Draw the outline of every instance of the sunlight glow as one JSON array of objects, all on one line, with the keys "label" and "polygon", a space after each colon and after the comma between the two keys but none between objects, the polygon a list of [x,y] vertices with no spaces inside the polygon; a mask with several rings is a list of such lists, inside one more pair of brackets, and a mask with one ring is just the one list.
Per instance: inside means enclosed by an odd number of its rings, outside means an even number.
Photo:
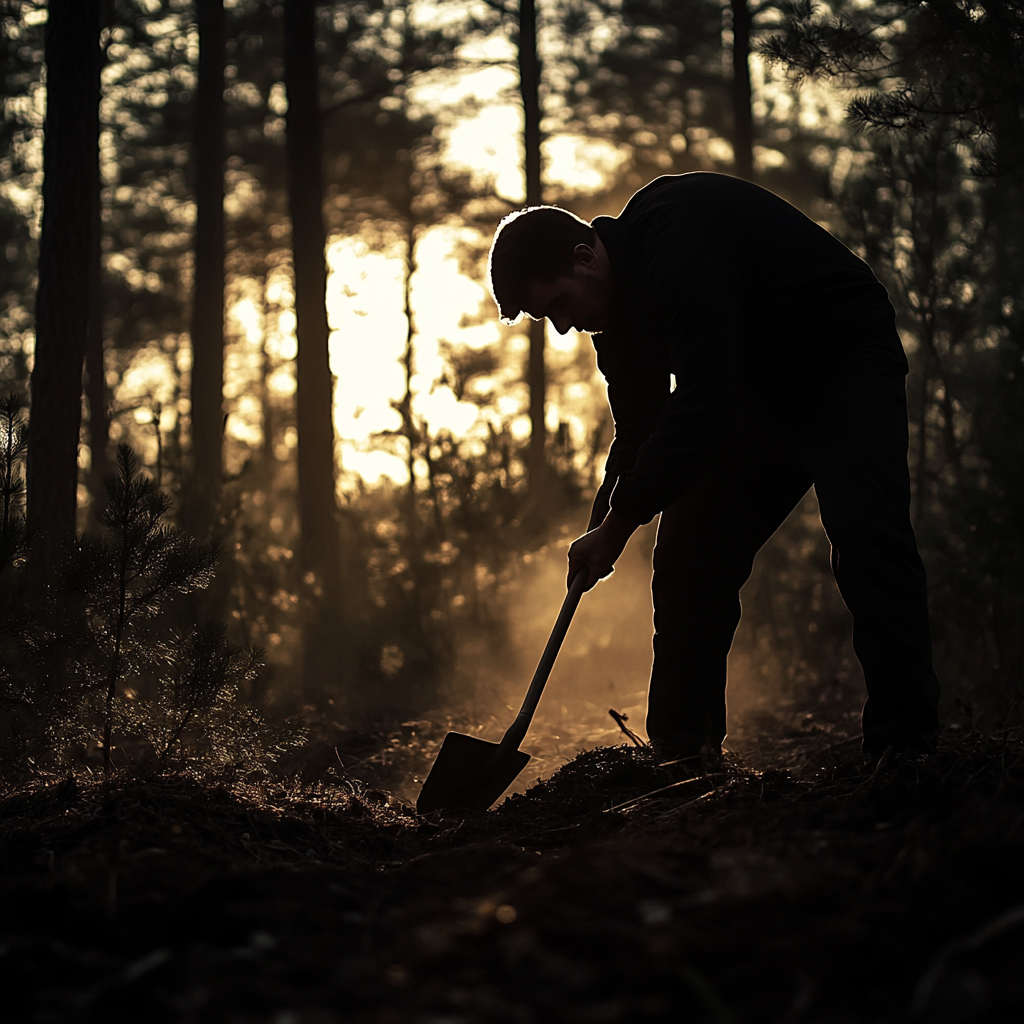
[{"label": "sunlight glow", "polygon": [[[404,358],[408,326],[403,310],[404,252],[376,253],[360,238],[344,238],[331,243],[328,250],[329,276],[327,298],[331,335],[331,365],[336,377],[334,421],[342,447],[342,463],[346,474],[356,473],[368,484],[386,477],[399,484],[408,483],[408,468],[402,458],[374,447],[380,436],[399,432],[403,422],[392,403],[401,401],[406,389]],[[468,315],[475,314],[487,296],[482,287],[460,273],[456,251],[461,232],[440,228],[426,233],[417,247],[418,269],[411,282],[415,325],[421,332],[414,336],[414,370],[410,383],[413,413],[428,424],[432,432],[447,430],[458,438],[469,433],[481,414],[476,404],[458,400],[450,386],[438,382],[447,368],[442,352],[442,342],[480,349],[498,339],[497,324],[462,324]]]},{"label": "sunlight glow", "polygon": [[[342,491],[366,483],[408,484],[408,449],[398,405],[409,389],[413,418],[432,433],[449,432],[467,454],[481,451],[489,429],[505,430],[520,442],[529,436],[528,391],[524,381],[528,344],[523,325],[511,330],[498,324],[488,291],[460,266],[460,256],[477,258],[490,239],[454,220],[419,231],[411,287],[413,350],[410,380],[404,362],[409,327],[404,308],[405,242],[399,230],[389,244],[378,236],[336,236],[329,241],[327,294],[330,364],[335,377],[334,412]],[[238,472],[253,450],[266,442],[279,461],[291,461],[297,441],[292,403],[296,390],[296,323],[289,253],[282,247],[267,254],[262,278],[240,269],[229,275],[225,325],[225,458],[229,472]],[[498,33],[462,46],[463,68],[422,74],[408,89],[407,104],[437,118],[442,165],[469,172],[482,196],[523,203],[522,112],[518,101],[514,46],[506,35]],[[597,369],[588,335],[547,335],[548,383],[546,425],[556,443],[567,442],[584,471],[608,441],[603,379]],[[155,444],[152,417],[158,406],[161,429],[176,430],[178,413],[188,416],[189,342],[186,337],[151,343],[135,354],[123,374],[113,371],[118,409],[138,408],[132,439],[149,448]],[[549,187],[568,197],[594,195],[607,185],[630,155],[626,147],[553,130],[543,145],[544,177]],[[766,121],[789,119],[818,130],[842,118],[839,94],[811,82],[796,93],[755,55],[751,60],[756,117]],[[149,59],[133,50],[104,70],[105,108],[110,120],[132,91],[145,91],[147,102],[166,102],[166,90],[149,76]],[[174,227],[167,240],[169,250],[194,225],[195,204],[148,186],[118,200],[161,205]],[[258,216],[266,200],[262,184],[233,168],[227,172],[225,208],[229,218]],[[672,149],[691,148],[726,169],[733,157],[729,141],[699,127],[672,139]],[[160,289],[161,281],[128,249],[108,256],[109,269],[139,291]],[[428,22],[455,16],[462,4],[426,3],[416,10]],[[760,146],[754,154],[759,169],[784,166],[784,151]],[[35,191],[10,184],[4,194],[21,207],[39,203]],[[275,86],[270,107],[280,117],[287,107],[284,91]],[[107,155],[103,180],[123,189]],[[832,177],[844,174],[843,151],[833,160]],[[116,152],[112,133],[104,133],[103,154]],[[232,102],[248,102],[235,83]],[[190,51],[198,42],[190,25],[187,44]],[[419,479],[427,468],[415,464],[413,474]],[[175,377],[175,361],[185,379]]]}]

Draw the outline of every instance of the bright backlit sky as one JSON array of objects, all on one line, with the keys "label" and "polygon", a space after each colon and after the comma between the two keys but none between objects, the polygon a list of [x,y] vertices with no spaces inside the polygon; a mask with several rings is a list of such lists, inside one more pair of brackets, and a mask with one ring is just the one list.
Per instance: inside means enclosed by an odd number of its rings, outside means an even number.
[{"label": "bright backlit sky", "polygon": [[[435,432],[444,429],[465,440],[486,434],[487,421],[501,420],[520,438],[528,435],[527,391],[523,381],[526,352],[525,324],[511,330],[498,325],[493,304],[483,285],[460,272],[458,246],[472,231],[454,222],[431,229],[420,236],[412,288],[414,347],[413,411]],[[361,237],[339,237],[329,240],[327,305],[331,329],[330,354],[336,381],[334,414],[344,489],[386,478],[404,484],[409,478],[402,445],[385,435],[402,425],[393,405],[405,392],[403,357],[407,328],[403,307],[404,251],[376,251]],[[443,162],[473,171],[478,185],[515,204],[524,200],[521,148],[522,116],[515,94],[517,83],[512,46],[497,35],[464,54],[482,64],[469,71],[425,76],[408,95],[409,102],[437,114],[443,130]],[[265,282],[235,277],[229,287],[225,373],[229,470],[241,444],[250,448],[261,444],[264,415],[258,384],[269,360],[269,392],[284,401],[294,393],[295,324],[289,275],[278,267]],[[572,334],[562,338],[548,331],[548,354],[556,379],[547,392],[549,430],[565,422],[579,451],[603,409],[603,383],[593,364],[589,337]],[[116,390],[120,408],[142,405],[135,418],[151,436],[149,409],[159,402],[162,429],[170,429],[180,406],[173,391],[175,344],[154,342],[141,351]],[[598,192],[625,156],[610,144],[556,134],[544,143],[545,180],[583,194]],[[495,396],[491,403],[460,402],[444,380],[443,347],[481,349],[492,345],[501,356],[497,372],[473,382],[478,397]],[[769,95],[777,116],[788,117],[793,98],[789,88],[766,82],[760,59],[751,60],[756,116],[765,117]],[[259,202],[259,183],[243,182],[228,199],[228,206]],[[705,148],[727,171],[731,150],[725,139],[711,139]],[[821,97],[800,109],[800,124],[822,117]],[[786,160],[781,152],[763,149],[754,153],[762,167]],[[278,448],[278,458],[288,458],[297,436],[289,429]],[[475,100],[478,113],[460,117],[455,114],[467,97]],[[835,102],[829,117],[841,118],[841,107]],[[709,143],[721,143],[722,154],[712,154]],[[136,438],[146,447],[155,437]]]},{"label": "bright backlit sky", "polygon": [[[409,479],[406,461],[380,441],[379,433],[398,430],[402,420],[390,403],[401,398],[405,389],[403,358],[407,328],[403,307],[404,252],[376,252],[359,236],[331,239],[327,254],[329,273],[327,295],[332,369],[336,376],[334,421],[340,444],[344,486],[356,474],[369,484],[386,477],[403,484]],[[514,433],[522,437],[528,433],[526,388],[517,384],[522,375],[525,343],[513,338],[507,348],[512,358],[494,381],[478,381],[477,386],[502,385],[496,408],[482,411],[478,404],[458,400],[450,387],[440,382],[445,368],[440,343],[479,349],[503,340],[488,291],[460,271],[457,247],[467,228],[451,224],[425,231],[417,246],[418,270],[411,283],[415,327],[413,409],[433,430],[448,429],[458,438],[486,432],[485,417],[496,415],[510,421]],[[502,67],[487,67],[435,85],[428,82],[420,87],[414,101],[427,107],[452,109],[469,94],[486,106],[478,114],[452,123],[445,136],[444,160],[473,170],[496,193],[517,203],[525,198],[520,145],[522,118],[520,107],[507,98],[517,82],[513,70]],[[599,189],[620,158],[611,146],[571,137],[556,137],[546,145],[545,178],[585,192]],[[548,420],[552,430],[564,419],[580,440],[587,430],[587,409],[600,385],[596,380],[566,390],[566,407],[560,407],[557,393],[549,394]],[[247,294],[243,284],[240,297],[229,307],[229,329],[238,335],[241,349],[260,350],[264,327],[258,296]],[[234,402],[227,426],[228,434],[248,444],[258,443],[260,410],[245,390]],[[283,360],[294,356],[294,316],[287,310],[265,326],[270,347]],[[580,344],[590,347],[589,335],[562,337],[549,333],[549,348],[555,360],[570,360]],[[294,378],[286,367],[271,379],[271,388],[284,395],[294,392]],[[291,286],[282,282],[277,292],[268,287],[269,298],[287,304]],[[244,351],[235,353],[236,361],[246,362]]]}]

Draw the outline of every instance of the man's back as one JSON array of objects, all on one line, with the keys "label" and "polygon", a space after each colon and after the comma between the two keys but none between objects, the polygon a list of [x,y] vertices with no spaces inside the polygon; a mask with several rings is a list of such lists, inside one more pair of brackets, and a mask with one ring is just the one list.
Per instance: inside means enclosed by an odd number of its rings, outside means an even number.
[{"label": "man's back", "polygon": [[593,223],[608,251],[616,276],[621,328],[657,332],[668,348],[670,361],[694,345],[734,347],[734,364],[750,377],[815,377],[840,365],[852,372],[875,374],[906,373],[906,364],[895,328],[893,310],[885,291],[866,264],[828,232],[775,194],[741,179],[707,172],[661,177],[637,193],[617,218],[597,217]]}]

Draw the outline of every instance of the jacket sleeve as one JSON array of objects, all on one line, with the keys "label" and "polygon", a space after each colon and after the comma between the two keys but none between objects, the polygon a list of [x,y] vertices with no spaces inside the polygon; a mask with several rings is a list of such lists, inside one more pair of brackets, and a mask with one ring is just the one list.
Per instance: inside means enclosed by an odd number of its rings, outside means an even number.
[{"label": "jacket sleeve", "polygon": [[642,241],[639,254],[640,294],[630,302],[654,314],[677,385],[661,409],[654,428],[637,449],[629,467],[621,472],[610,496],[610,507],[632,522],[645,523],[684,494],[698,468],[732,432],[741,380],[746,316],[740,266],[742,255],[739,235],[733,230],[728,212],[708,205],[683,204],[677,201],[643,214],[636,234]]},{"label": "jacket sleeve", "polygon": [[638,453],[657,426],[662,409],[669,395],[669,370],[662,351],[643,351],[628,329],[620,328],[594,336],[598,365],[607,382],[608,399],[614,423],[614,436],[607,458],[603,483],[597,492],[587,531],[599,526],[609,510],[609,500],[618,480],[632,469]]}]

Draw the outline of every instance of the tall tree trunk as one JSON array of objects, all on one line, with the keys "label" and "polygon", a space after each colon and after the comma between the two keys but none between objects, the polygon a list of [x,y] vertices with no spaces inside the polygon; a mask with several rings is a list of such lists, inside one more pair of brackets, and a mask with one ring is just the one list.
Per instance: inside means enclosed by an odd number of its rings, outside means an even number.
[{"label": "tall tree trunk", "polygon": [[[87,345],[85,361],[86,375],[85,391],[88,404],[90,463],[88,487],[91,498],[91,516],[93,520],[105,501],[104,482],[113,469],[108,453],[110,424],[109,393],[105,377],[104,338],[104,314],[102,256],[102,189],[98,159],[95,164],[91,189],[91,214],[93,235],[90,243],[89,282],[90,300]],[[90,111],[97,140],[100,132],[99,102]],[[102,67],[103,53],[101,49],[99,59]]]},{"label": "tall tree trunk", "polygon": [[263,340],[261,345],[260,362],[260,381],[259,392],[262,414],[262,451],[261,455],[262,471],[266,486],[271,486],[276,472],[275,459],[275,424],[269,384],[271,373],[271,362],[268,350],[268,332],[267,328],[270,318],[270,304],[268,296],[268,268],[264,261],[260,274],[260,289],[262,308]]},{"label": "tall tree trunk", "polygon": [[224,96],[225,34],[223,0],[196,0],[196,17],[199,33],[199,63],[193,136],[196,204],[195,255],[195,279],[191,334],[193,357],[191,392],[192,475],[185,512],[191,528],[197,532],[209,529],[219,496],[222,478],[224,309],[225,261],[224,219]]},{"label": "tall tree trunk", "polygon": [[732,59],[733,66],[732,88],[734,170],[738,176],[751,180],[753,176],[753,144],[752,93],[749,63],[750,53],[751,13],[748,7],[748,0],[730,0],[733,36]]},{"label": "tall tree trunk", "polygon": [[[540,66],[537,50],[537,24],[535,0],[520,0],[518,57],[521,99],[524,113],[524,159],[527,206],[537,206],[543,202],[539,84]],[[530,341],[527,378],[529,387],[531,434],[528,469],[531,488],[537,489],[543,486],[546,469],[545,449],[546,445],[545,410],[546,377],[545,362],[545,322],[530,321]]]},{"label": "tall tree trunk", "polygon": [[284,7],[285,47],[285,73],[288,102],[286,129],[289,201],[291,217],[298,347],[296,407],[297,411],[299,499],[302,564],[306,574],[312,574],[318,586],[311,589],[304,644],[303,688],[308,700],[322,701],[329,679],[336,678],[343,646],[337,634],[341,592],[339,525],[336,517],[333,407],[333,382],[329,362],[329,330],[325,300],[326,287],[325,234],[322,206],[323,186],[316,36],[316,0],[290,0]]},{"label": "tall tree trunk", "polygon": [[415,469],[417,441],[417,430],[412,410],[412,397],[411,384],[414,373],[414,355],[415,323],[412,305],[412,279],[417,270],[416,253],[416,224],[412,214],[410,202],[408,211],[406,261],[403,288],[404,311],[407,324],[406,342],[402,360],[405,377],[405,391],[400,407],[407,444],[407,467],[409,475],[409,482],[406,494],[407,520],[411,537],[418,528]]},{"label": "tall tree trunk", "polygon": [[[90,468],[88,486],[94,509],[98,510],[104,499],[105,492],[104,481],[113,469],[108,453],[110,423],[109,392],[105,378],[103,297],[102,292],[102,272],[99,246],[96,247],[90,270],[90,307],[86,361],[86,396],[88,401],[89,421]],[[101,217],[95,216],[94,223],[97,233],[101,230]]]},{"label": "tall tree trunk", "polygon": [[97,107],[99,100],[99,0],[50,0],[46,31],[47,103],[44,144],[43,216],[41,225],[34,364],[31,379],[31,416],[27,468],[27,515],[36,539],[33,549],[34,577],[45,582],[53,569],[63,535],[76,529],[79,431],[81,427],[83,368],[89,327],[91,251],[95,243],[93,209],[98,163]]},{"label": "tall tree trunk", "polygon": [[[926,510],[928,454],[927,427],[930,394],[929,355],[928,349],[920,351],[920,378],[918,383],[917,434],[917,445],[914,476],[914,487],[912,493],[912,520],[916,529],[921,529]],[[925,329],[929,329],[926,322]]]}]

